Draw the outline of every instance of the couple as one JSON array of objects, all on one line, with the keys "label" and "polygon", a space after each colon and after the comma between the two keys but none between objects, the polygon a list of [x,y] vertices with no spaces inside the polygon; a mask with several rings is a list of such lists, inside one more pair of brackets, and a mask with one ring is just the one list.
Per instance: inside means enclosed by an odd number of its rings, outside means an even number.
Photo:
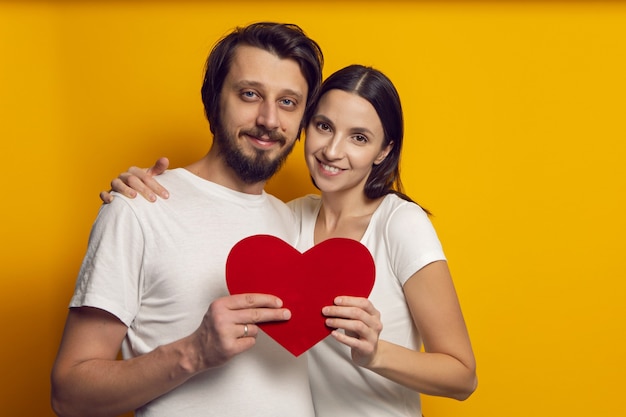
[{"label": "couple", "polygon": [[[263,23],[237,29],[218,43],[208,58],[202,96],[214,141],[206,157],[183,169],[169,170],[159,178],[172,196],[153,205],[142,199],[115,198],[101,209],[91,234],[52,375],[52,403],[58,415],[115,415],[134,409],[143,416],[200,415],[308,416],[421,415],[419,393],[465,399],[476,387],[475,364],[470,342],[441,245],[424,211],[401,192],[398,166],[403,135],[402,111],[396,89],[383,74],[370,68],[352,65],[333,74],[321,85],[322,52],[297,26]],[[252,234],[273,234],[303,251],[330,237],[346,237],[361,241],[376,260],[376,283],[369,299],[338,295],[334,305],[323,308],[329,327],[338,329],[304,355],[294,358],[263,333],[254,323],[290,319],[278,298],[267,294],[228,295],[224,281],[224,263],[229,250],[238,241]],[[299,198],[288,207],[263,191],[263,185],[278,170],[305,126],[305,155],[311,176],[322,195]],[[128,195],[134,194],[118,180],[115,188]],[[133,175],[125,176],[127,182],[144,191]],[[154,185],[146,173],[135,171],[140,178]],[[121,344],[125,361],[115,360]]]}]

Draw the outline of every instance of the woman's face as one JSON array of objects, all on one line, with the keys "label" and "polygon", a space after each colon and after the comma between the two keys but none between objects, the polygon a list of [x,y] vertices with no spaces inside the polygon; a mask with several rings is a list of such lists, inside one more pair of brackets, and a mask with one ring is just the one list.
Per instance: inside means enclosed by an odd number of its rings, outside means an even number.
[{"label": "woman's face", "polygon": [[309,171],[315,183],[322,192],[334,192],[358,189],[363,190],[373,165],[382,162],[391,148],[390,144],[383,148],[384,136],[382,124],[373,106],[366,100],[358,95],[339,90],[328,90],[321,98],[314,114],[306,130],[305,156]]}]

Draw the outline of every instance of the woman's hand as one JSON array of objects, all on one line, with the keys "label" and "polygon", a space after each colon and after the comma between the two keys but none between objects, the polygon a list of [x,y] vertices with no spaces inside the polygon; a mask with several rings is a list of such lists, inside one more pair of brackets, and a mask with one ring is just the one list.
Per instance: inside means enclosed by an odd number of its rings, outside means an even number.
[{"label": "woman's hand", "polygon": [[[334,299],[335,305],[324,307],[321,312],[327,317],[325,325],[336,329],[331,334],[336,340],[350,347],[353,362],[360,366],[366,367],[373,362],[378,351],[379,336],[383,328],[379,312],[367,298],[357,297],[341,296]],[[346,331],[341,333],[340,329]]]},{"label": "woman's hand", "polygon": [[153,177],[161,174],[166,171],[169,165],[169,160],[165,157],[160,157],[153,166],[147,169],[133,166],[129,168],[127,172],[121,174],[111,182],[111,190],[107,191],[101,191],[100,196],[101,200],[106,204],[110,203],[114,198],[110,191],[116,191],[129,198],[135,198],[138,193],[149,201],[153,202],[157,200],[157,195],[166,200],[169,196],[168,191],[157,182]]}]

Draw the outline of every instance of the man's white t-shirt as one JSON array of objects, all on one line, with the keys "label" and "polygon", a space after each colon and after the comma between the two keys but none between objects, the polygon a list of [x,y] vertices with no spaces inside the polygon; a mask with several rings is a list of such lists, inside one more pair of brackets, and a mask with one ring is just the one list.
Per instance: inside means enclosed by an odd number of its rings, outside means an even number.
[{"label": "man's white t-shirt", "polygon": [[[150,203],[141,198],[130,200],[118,194],[112,203],[102,207],[91,232],[88,249],[81,268],[70,307],[90,306],[104,310],[118,317],[129,328],[121,350],[125,358],[135,357],[151,351],[161,345],[183,338],[196,330],[212,301],[228,294],[225,279],[226,258],[232,246],[245,237],[257,234],[271,234],[293,244],[296,238],[293,213],[284,203],[269,194],[253,195],[241,193],[202,179],[183,169],[173,169],[164,174],[158,179],[171,193],[170,199]],[[187,417],[202,416],[309,417],[314,415],[307,375],[306,354],[296,358],[261,331],[253,348],[235,357],[223,366],[207,370],[136,411],[137,416]]]}]

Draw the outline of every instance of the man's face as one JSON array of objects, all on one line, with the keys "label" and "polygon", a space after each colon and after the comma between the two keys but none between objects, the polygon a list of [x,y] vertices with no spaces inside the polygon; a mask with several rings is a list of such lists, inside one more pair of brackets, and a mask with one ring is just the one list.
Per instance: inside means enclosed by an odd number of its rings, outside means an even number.
[{"label": "man's face", "polygon": [[289,59],[282,59],[262,49],[245,45],[237,48],[228,74],[223,85],[220,98],[220,118],[215,130],[215,139],[226,162],[245,183],[254,183],[267,180],[279,169],[293,148],[305,110],[308,85],[296,61]]}]

